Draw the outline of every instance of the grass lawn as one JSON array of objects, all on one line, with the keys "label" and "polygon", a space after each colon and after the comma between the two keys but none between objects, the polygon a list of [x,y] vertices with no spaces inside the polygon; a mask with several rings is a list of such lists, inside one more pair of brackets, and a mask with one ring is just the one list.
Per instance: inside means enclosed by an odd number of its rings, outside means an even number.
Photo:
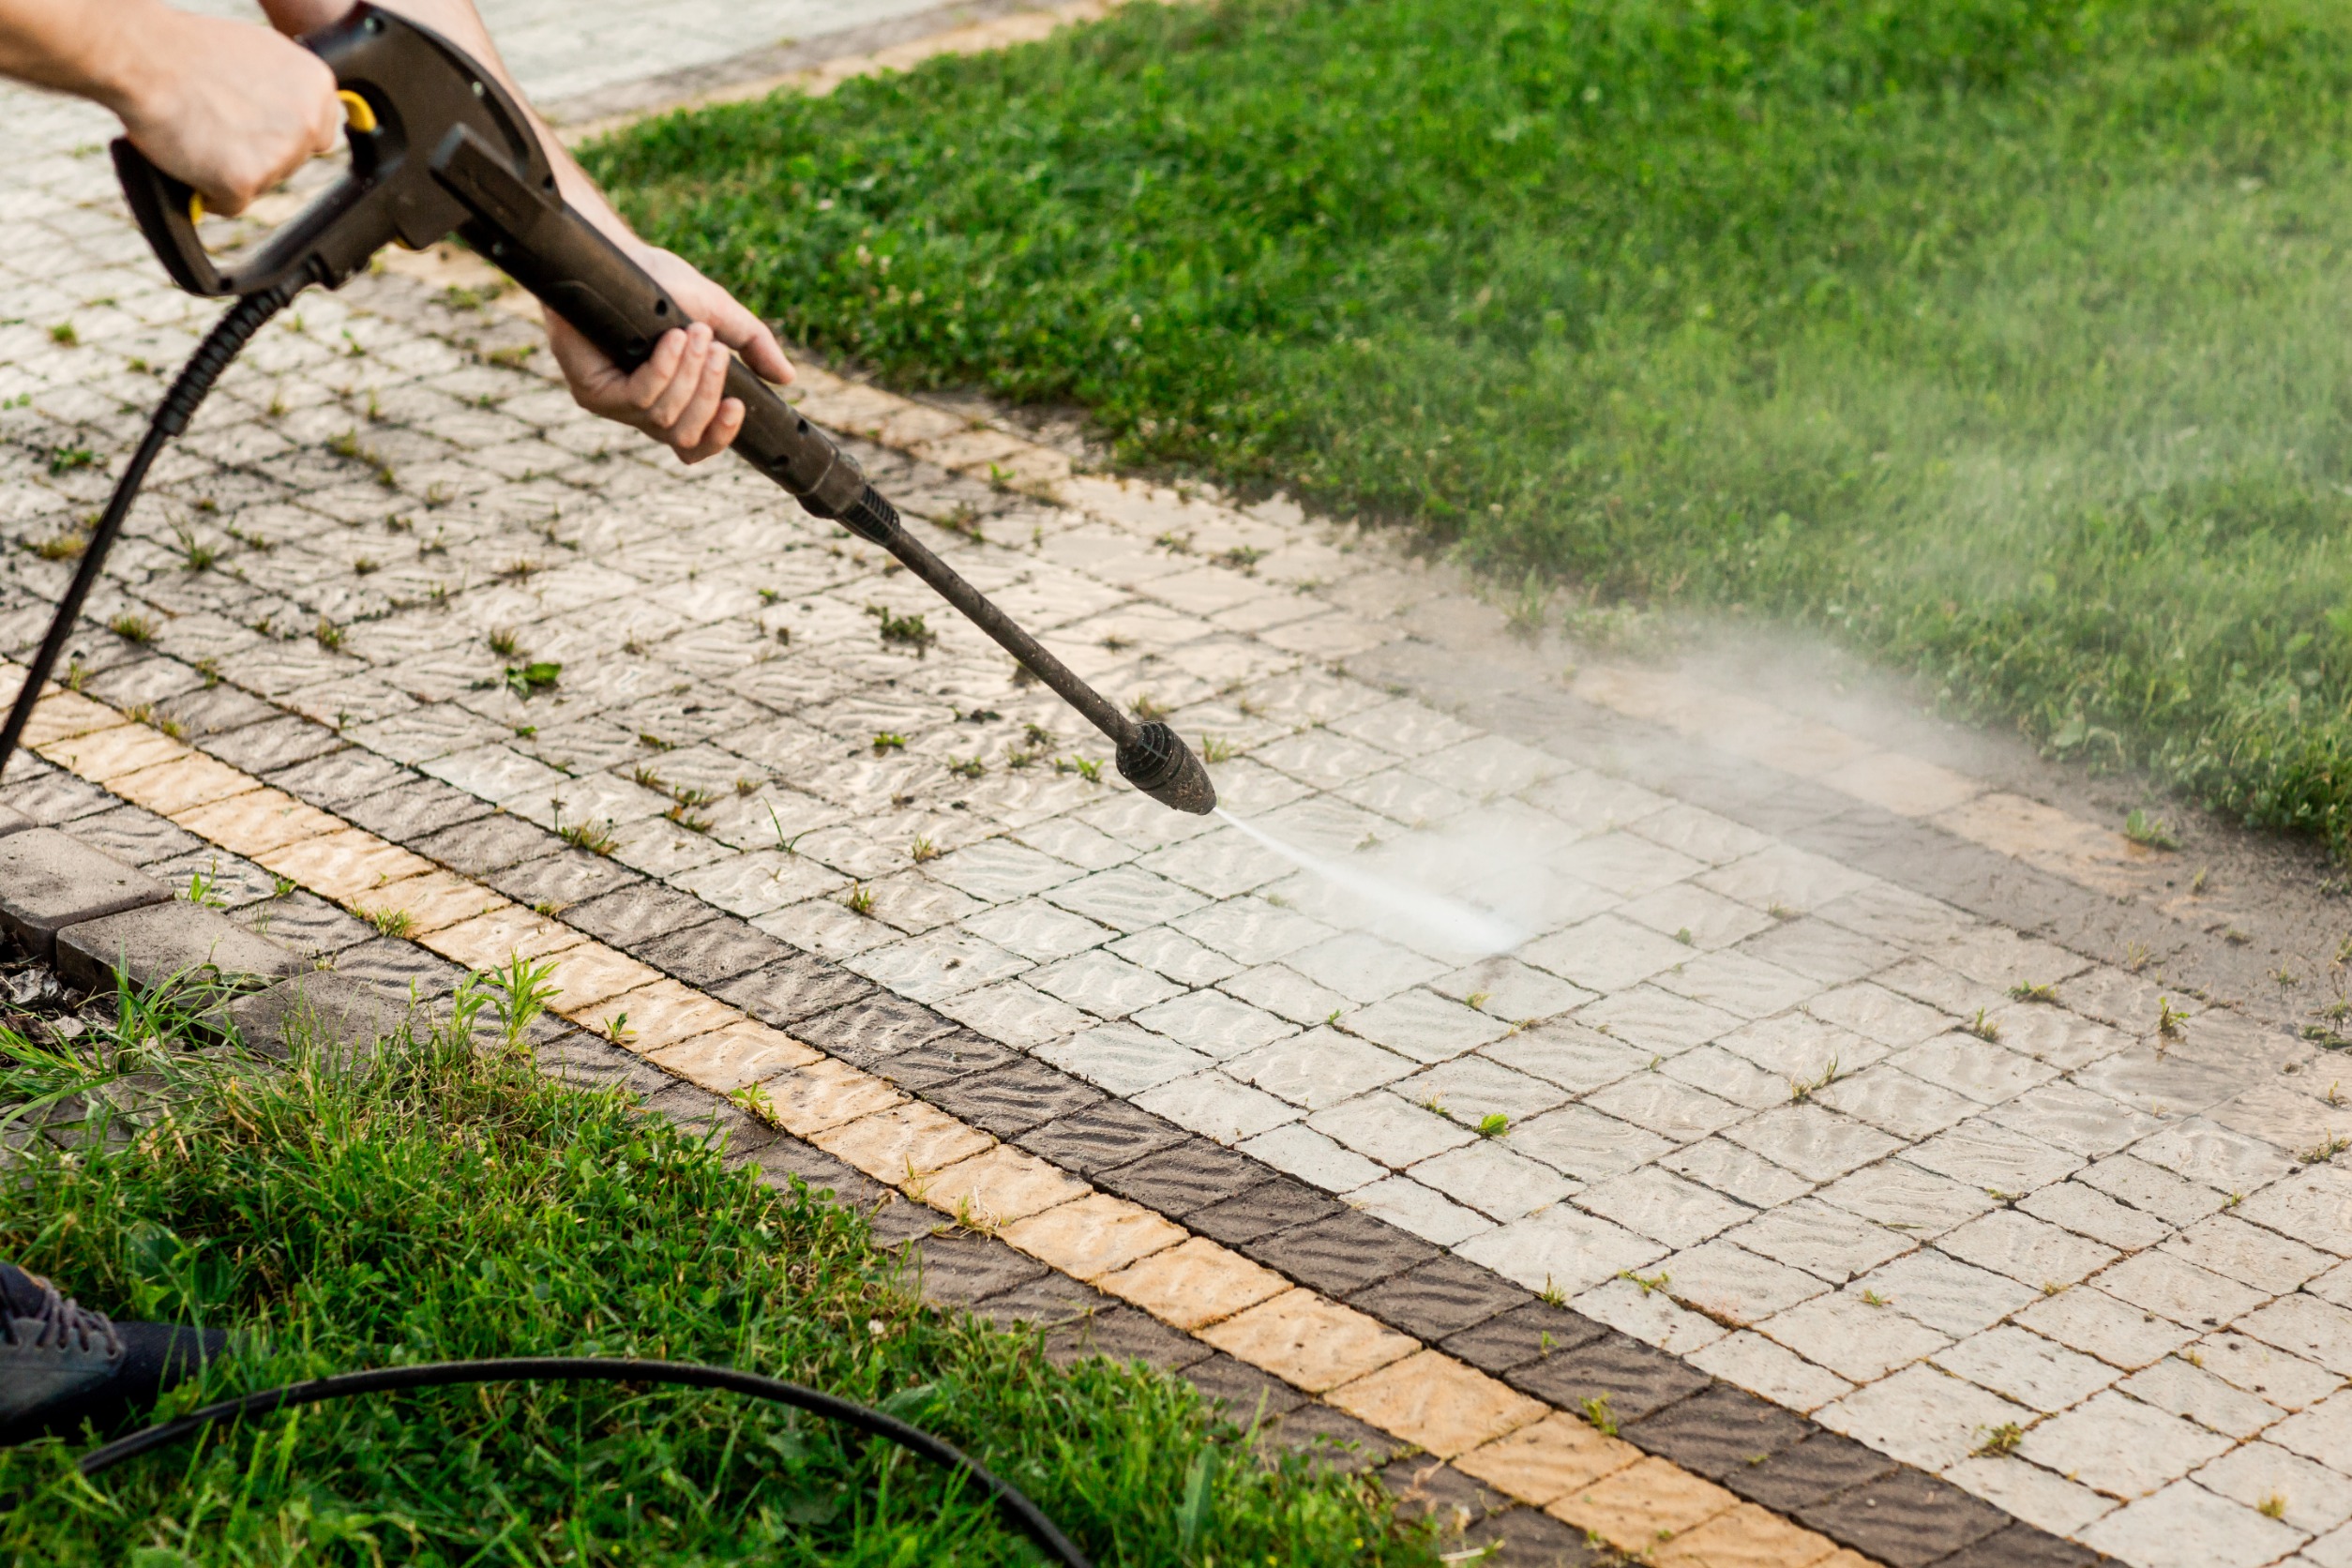
[{"label": "grass lawn", "polygon": [[[193,1318],[243,1334],[248,1348],[169,1409],[335,1371],[481,1355],[621,1354],[719,1363],[790,1379],[882,1408],[943,1436],[1025,1491],[1102,1563],[1434,1564],[1435,1549],[1419,1530],[1393,1525],[1380,1487],[1291,1457],[1265,1464],[1178,1379],[1097,1361],[1057,1370],[1032,1332],[1006,1333],[926,1309],[872,1250],[859,1216],[800,1190],[782,1197],[726,1169],[711,1150],[636,1116],[618,1096],[549,1085],[519,1059],[431,1043],[390,1053],[371,1073],[204,1074],[185,1062],[162,1067],[180,1100],[169,1122],[100,1153],[38,1154],[9,1168],[0,1256],[56,1275],[85,1301],[128,1317]],[[51,1565],[327,1562],[700,1564],[746,1560],[922,1568],[1042,1560],[988,1505],[897,1448],[766,1403],[681,1389],[503,1384],[346,1400],[266,1419],[204,1446],[166,1451],[83,1484],[69,1469],[79,1442],[0,1451],[0,1560]],[[0,1032],[0,1100],[69,1082],[89,1066],[41,1057],[16,1033]],[[142,1047],[128,1064],[154,1068],[163,1058]]]},{"label": "grass lawn", "polygon": [[1089,406],[1129,460],[1290,490],[1339,511],[1404,519],[1515,582],[1530,567],[1569,580],[1585,606],[1628,600],[1794,619],[1874,651],[1965,712],[2007,716],[2059,753],[2144,765],[2211,805],[2352,849],[2352,473],[2343,418],[2352,403],[2352,184],[2344,164],[2352,92],[2352,10],[2326,0],[1229,0],[1215,7],[1140,5],[1036,46],[644,125],[592,154],[635,219],[819,347],[909,385],[962,385]]}]

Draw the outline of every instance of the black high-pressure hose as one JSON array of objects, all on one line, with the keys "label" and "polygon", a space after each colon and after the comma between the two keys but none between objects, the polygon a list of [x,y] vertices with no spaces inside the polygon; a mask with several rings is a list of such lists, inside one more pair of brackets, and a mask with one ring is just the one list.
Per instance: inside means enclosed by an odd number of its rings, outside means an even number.
[{"label": "black high-pressure hose", "polygon": [[174,1444],[218,1423],[361,1394],[515,1380],[628,1381],[721,1389],[811,1411],[899,1444],[932,1463],[972,1478],[1009,1521],[1022,1530],[1054,1560],[1070,1568],[1092,1568],[1087,1558],[1028,1497],[948,1443],[881,1411],[792,1383],[717,1366],[624,1358],[550,1358],[500,1359],[416,1364],[340,1375],[273,1389],[206,1406],[186,1416],[142,1430],[93,1451],[79,1461],[80,1473],[90,1477],[138,1455]]},{"label": "black high-pressure hose", "polygon": [[220,375],[264,324],[283,309],[308,279],[284,282],[239,298],[212,329],[175,379],[119,479],[84,548],[72,581],[61,600],[0,732],[0,775],[4,775],[60,655],[72,636],[84,600],[102,573],[106,558],[152,464],[167,442],[184,432]]}]

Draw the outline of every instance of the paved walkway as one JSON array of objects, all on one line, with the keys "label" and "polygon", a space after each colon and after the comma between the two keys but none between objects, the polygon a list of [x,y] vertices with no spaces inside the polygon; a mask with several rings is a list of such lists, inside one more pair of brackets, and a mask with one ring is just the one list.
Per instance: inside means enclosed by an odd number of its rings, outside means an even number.
[{"label": "paved walkway", "polygon": [[[1371,536],[1090,475],[1010,431],[810,371],[806,410],[868,441],[860,455],[932,543],[1093,679],[1207,741],[1227,806],[1335,879],[1225,821],[1179,818],[1121,788],[1092,736],[878,553],[810,520],[735,464],[684,471],[573,410],[515,317],[387,275],[302,304],[257,344],[158,473],[83,640],[85,689],[304,799],[718,995],[1079,1177],[1479,1364],[1479,1326],[1540,1296],[1644,1355],[1571,1351],[1488,1369],[1559,1405],[1601,1392],[1630,1424],[1718,1380],[1799,1417],[1785,1443],[1852,1440],[1993,1504],[1923,1545],[1867,1545],[1888,1562],[1951,1560],[2014,1517],[2138,1564],[2352,1563],[2352,1187],[2329,1160],[2352,1127],[2323,1045],[2158,981],[2147,956],[2182,947],[2181,867],[2097,824],[1856,731],[1677,677],[1513,644],[1493,611]],[[0,636],[28,646],[70,567],[55,547],[98,502],[154,398],[211,313],[166,289],[112,195],[98,115],[9,95],[11,249],[0,258],[0,526],[14,544]],[[9,800],[178,877],[214,866],[275,936],[303,935],[349,971],[446,983],[442,973],[262,869],[53,770],[10,785]],[[526,81],[564,82],[565,55],[510,49]],[[1435,1280],[1485,1310],[1448,1329]]]}]

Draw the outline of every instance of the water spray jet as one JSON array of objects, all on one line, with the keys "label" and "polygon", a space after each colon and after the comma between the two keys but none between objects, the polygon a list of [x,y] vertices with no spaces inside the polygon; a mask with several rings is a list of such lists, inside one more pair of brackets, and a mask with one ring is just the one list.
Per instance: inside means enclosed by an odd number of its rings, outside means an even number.
[{"label": "water spray jet", "polygon": [[1481,957],[1506,952],[1528,939],[1529,934],[1495,912],[1482,909],[1425,888],[1400,885],[1367,869],[1323,857],[1291,845],[1221,807],[1213,807],[1214,814],[1268,849],[1452,950]]}]

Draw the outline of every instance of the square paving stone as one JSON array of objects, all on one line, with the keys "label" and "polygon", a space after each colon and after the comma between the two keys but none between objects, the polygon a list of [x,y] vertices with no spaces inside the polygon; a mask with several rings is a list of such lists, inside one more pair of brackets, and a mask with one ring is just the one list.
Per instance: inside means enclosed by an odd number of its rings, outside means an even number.
[{"label": "square paving stone", "polygon": [[1624,1560],[1610,1549],[1592,1545],[1586,1533],[1530,1507],[1512,1507],[1486,1516],[1467,1532],[1466,1543],[1478,1546],[1496,1545],[1494,1552],[1484,1560],[1500,1568],[1614,1568]]},{"label": "square paving stone", "polygon": [[634,950],[636,957],[687,984],[709,990],[794,954],[790,945],[732,916],[724,916],[659,936]]},{"label": "square paving stone", "polygon": [[1606,1395],[1611,1418],[1628,1425],[1708,1386],[1712,1380],[1671,1355],[1621,1334],[1610,1332],[1582,1345],[1521,1365],[1505,1374],[1505,1380],[1521,1390],[1568,1410],[1583,1410],[1587,1401]]},{"label": "square paving stone", "polygon": [[492,809],[490,804],[434,779],[417,777],[351,803],[340,813],[350,822],[402,845],[489,814]]},{"label": "square paving stone", "polygon": [[346,974],[316,972],[283,981],[231,1004],[228,1017],[249,1049],[274,1060],[288,1057],[297,1044],[309,1044],[330,1055],[367,1054],[411,1024],[412,1011],[404,996]]},{"label": "square paving stone", "polygon": [[495,890],[527,906],[553,905],[559,912],[641,880],[638,875],[616,863],[579,849],[567,847],[496,872],[487,879]]},{"label": "square paving stone", "polygon": [[1198,1137],[1187,1135],[1183,1142],[1127,1164],[1095,1174],[1096,1185],[1170,1217],[1182,1218],[1210,1205],[1251,1190],[1269,1180],[1269,1172],[1257,1162]]},{"label": "square paving stone", "polygon": [[2093,1568],[2096,1564],[2113,1561],[2088,1548],[2021,1522],[1986,1535],[1952,1556],[1940,1560],[1936,1568]]},{"label": "square paving stone", "polygon": [[110,855],[128,864],[143,867],[205,848],[205,842],[161,817],[136,807],[123,806],[77,819],[72,825],[72,837],[86,847]]},{"label": "square paving stone", "polygon": [[1622,1436],[1646,1451],[1664,1456],[1702,1476],[1721,1482],[1735,1473],[1750,1470],[1773,1454],[1793,1447],[1816,1430],[1811,1424],[1791,1413],[1732,1386],[1719,1382],[1622,1429]]},{"label": "square paving stone", "polygon": [[1209,1356],[1212,1349],[1132,1308],[1119,1305],[1052,1332],[1047,1337],[1047,1354],[1059,1365],[1066,1366],[1078,1360],[1098,1356],[1122,1364],[1137,1359],[1167,1370],[1181,1370]]},{"label": "square paving stone", "polygon": [[[419,776],[383,756],[359,747],[339,745],[267,771],[267,783],[322,809],[339,812],[354,802]],[[207,742],[205,748],[233,761],[217,743]]]},{"label": "square paving stone", "polygon": [[1341,1214],[1344,1208],[1323,1192],[1286,1177],[1276,1177],[1250,1188],[1232,1198],[1194,1210],[1185,1219],[1193,1229],[1229,1245],[1236,1245]]},{"label": "square paving stone", "polygon": [[1184,1375],[1206,1398],[1222,1403],[1227,1418],[1244,1425],[1256,1418],[1277,1417],[1305,1402],[1305,1396],[1280,1380],[1221,1351],[1185,1368]]},{"label": "square paving stone", "polygon": [[1438,1249],[1382,1221],[1351,1210],[1319,1220],[1263,1236],[1237,1247],[1245,1255],[1331,1296],[1343,1297],[1437,1257]]},{"label": "square paving stone", "polygon": [[918,1242],[914,1246],[921,1272],[920,1284],[925,1299],[955,1305],[968,1305],[1046,1275],[1046,1268],[998,1240],[967,1232],[953,1231]]},{"label": "square paving stone", "polygon": [[860,1000],[800,1020],[791,1031],[806,1043],[862,1066],[870,1066],[954,1032],[959,1027],[927,1008],[882,992],[872,992]]},{"label": "square paving stone", "polygon": [[1771,1455],[1759,1464],[1727,1470],[1720,1478],[1722,1484],[1742,1498],[1787,1515],[1891,1475],[1899,1468],[1894,1460],[1852,1440],[1816,1429],[1810,1436]]},{"label": "square paving stone", "polygon": [[[117,799],[103,789],[64,770],[44,764],[39,771],[12,780],[3,792],[8,805],[39,824],[53,825],[71,821],[112,807]],[[28,768],[38,758],[22,754],[9,760],[12,770]]]},{"label": "square paving stone", "polygon": [[1165,1121],[1116,1099],[1105,1099],[1088,1108],[1059,1117],[1020,1136],[1016,1141],[1023,1149],[1089,1179],[1183,1141],[1193,1136]]},{"label": "square paving stone", "polygon": [[375,938],[373,929],[336,906],[307,892],[294,891],[237,909],[231,917],[253,932],[309,958],[339,952]]},{"label": "square paving stone", "polygon": [[69,983],[90,989],[111,987],[118,971],[137,990],[149,991],[173,980],[205,992],[216,988],[250,988],[262,982],[289,977],[310,966],[287,948],[255,935],[215,910],[173,899],[68,927],[56,934],[58,970]]},{"label": "square paving stone", "polygon": [[46,962],[55,962],[57,932],[68,927],[171,898],[170,890],[143,872],[54,828],[36,828],[0,837],[0,927],[29,954]]},{"label": "square paving stone", "polygon": [[1053,1271],[1041,1269],[1033,1278],[975,1303],[972,1311],[1003,1328],[1018,1324],[1060,1324],[1092,1314],[1110,1311],[1118,1304],[1114,1299],[1080,1282]]},{"label": "square paving stone", "polygon": [[232,765],[257,776],[268,774],[341,749],[345,744],[332,729],[290,715],[234,729],[208,739],[204,748]]},{"label": "square paving stone", "polygon": [[646,1096],[642,1109],[648,1114],[661,1116],[687,1138],[723,1149],[731,1155],[748,1153],[776,1140],[777,1133],[727,1099],[694,1085],[673,1078],[666,1087]]},{"label": "square paving stone", "polygon": [[1106,1097],[1080,1080],[1032,1059],[1015,1058],[1002,1064],[927,1090],[926,1096],[959,1119],[1003,1138],[1013,1138],[1048,1122],[1105,1102]]},{"label": "square paving stone", "polygon": [[828,1193],[839,1202],[864,1207],[873,1205],[886,1190],[837,1157],[790,1136],[782,1135],[750,1153],[746,1163],[755,1168],[763,1183],[780,1190],[789,1189],[792,1178],[797,1177],[820,1199]]},{"label": "square paving stone", "polygon": [[698,898],[659,882],[640,880],[565,909],[565,922],[634,956],[643,957],[642,949],[658,940],[686,933],[717,917],[719,912]]},{"label": "square paving stone", "polygon": [[1904,1467],[1882,1478],[1796,1511],[1800,1522],[1892,1568],[1924,1568],[2013,1523],[2008,1514],[1932,1475]]},{"label": "square paving stone", "polygon": [[1533,1295],[1485,1269],[1455,1258],[1442,1257],[1354,1294],[1348,1303],[1399,1330],[1433,1343],[1512,1309],[1533,1303]]},{"label": "square paving stone", "polygon": [[522,818],[495,813],[421,836],[405,846],[467,877],[482,878],[552,852],[560,841]]},{"label": "square paving stone", "polygon": [[1335,1470],[1353,1472],[1369,1470],[1391,1461],[1410,1445],[1321,1401],[1306,1401],[1270,1425],[1271,1440],[1284,1448],[1311,1455],[1318,1462]]},{"label": "square paving stone", "polygon": [[195,740],[208,745],[208,737],[279,716],[281,710],[235,687],[223,684],[182,692],[157,703],[161,714],[181,724]]},{"label": "square paving stone", "polygon": [[873,1066],[875,1073],[902,1088],[935,1099],[938,1091],[973,1076],[996,1071],[1028,1060],[972,1031],[957,1029],[926,1043],[880,1060]]},{"label": "square paving stone", "polygon": [[1543,1358],[1597,1341],[1609,1332],[1605,1326],[1574,1311],[1531,1301],[1445,1338],[1440,1348],[1482,1370],[1497,1376]]},{"label": "square paving stone", "polygon": [[877,989],[870,982],[825,959],[787,947],[784,955],[717,987],[715,994],[770,1026],[789,1030],[811,1017],[874,996]]},{"label": "square paving stone", "polygon": [[1458,1470],[1425,1455],[1410,1455],[1391,1462],[1379,1472],[1380,1481],[1396,1501],[1397,1513],[1410,1519],[1431,1519],[1445,1538],[1449,1548],[1457,1544],[1455,1538],[1477,1521],[1510,1505],[1509,1499]]},{"label": "square paving stone", "polygon": [[379,984],[402,1000],[445,998],[452,994],[467,972],[409,942],[395,938],[381,938],[345,949],[335,957],[334,972]]}]

